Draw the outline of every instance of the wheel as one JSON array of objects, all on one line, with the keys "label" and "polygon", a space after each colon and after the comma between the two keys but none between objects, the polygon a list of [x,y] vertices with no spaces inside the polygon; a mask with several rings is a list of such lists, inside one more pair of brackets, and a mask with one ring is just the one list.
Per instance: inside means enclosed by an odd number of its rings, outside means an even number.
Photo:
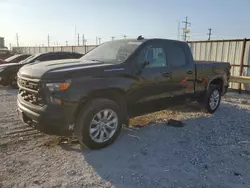
[{"label": "wheel", "polygon": [[119,135],[121,131],[122,123],[122,111],[120,107],[113,101],[106,99],[96,99],[87,103],[84,108],[80,111],[76,120],[76,123],[74,131],[80,143],[91,149],[97,149],[105,147],[111,144],[116,140]]},{"label": "wheel", "polygon": [[211,86],[208,90],[205,98],[204,105],[206,111],[210,113],[214,113],[216,111],[220,104],[221,98],[221,92],[219,88],[220,87],[215,86]]},{"label": "wheel", "polygon": [[9,82],[9,86],[14,89],[17,89],[18,88],[17,81],[17,76],[18,75],[14,74],[10,77]]}]

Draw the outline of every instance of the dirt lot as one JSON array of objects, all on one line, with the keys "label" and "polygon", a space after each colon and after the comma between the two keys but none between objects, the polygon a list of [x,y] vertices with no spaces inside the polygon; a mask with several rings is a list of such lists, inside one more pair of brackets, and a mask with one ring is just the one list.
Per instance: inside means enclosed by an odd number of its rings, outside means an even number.
[{"label": "dirt lot", "polygon": [[[204,187],[227,188],[250,187],[250,99],[239,99],[233,95],[228,95],[223,101],[222,105],[214,115],[209,115],[201,112],[197,106],[191,105],[163,111],[137,118],[132,121],[134,125],[141,121],[150,122],[148,126],[135,130],[124,130],[118,140],[110,147],[96,151],[91,151],[85,148],[80,148],[78,143],[64,144],[60,137],[44,135],[20,122],[17,117],[15,110],[16,106],[16,95],[17,91],[4,88],[0,88],[0,187],[67,187],[71,188],[78,187],[149,187],[191,187],[200,188]],[[164,121],[170,118],[182,120],[186,126],[178,128],[166,125]]]}]

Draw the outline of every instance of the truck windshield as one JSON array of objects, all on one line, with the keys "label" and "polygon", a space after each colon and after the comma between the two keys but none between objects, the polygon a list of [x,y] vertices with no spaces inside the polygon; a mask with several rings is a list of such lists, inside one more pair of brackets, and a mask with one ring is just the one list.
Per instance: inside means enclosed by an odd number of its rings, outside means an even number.
[{"label": "truck windshield", "polygon": [[81,60],[101,61],[112,63],[121,63],[125,61],[142,43],[141,41],[123,40],[117,40],[115,41],[106,42],[100,45],[82,57]]},{"label": "truck windshield", "polygon": [[19,62],[21,64],[26,64],[30,62],[40,55],[41,54],[35,54],[33,55],[32,55],[29,57]]}]

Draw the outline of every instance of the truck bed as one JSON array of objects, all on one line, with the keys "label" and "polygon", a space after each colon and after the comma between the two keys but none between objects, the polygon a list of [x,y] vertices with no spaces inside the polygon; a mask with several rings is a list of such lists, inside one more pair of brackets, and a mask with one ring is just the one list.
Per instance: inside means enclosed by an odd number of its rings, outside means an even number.
[{"label": "truck bed", "polygon": [[[196,79],[197,81],[195,86],[196,90],[196,91],[203,90],[205,85],[207,85],[206,81],[207,82],[215,78],[216,77],[222,77],[224,81],[223,85],[225,85],[225,87],[228,87],[228,85],[230,74],[230,64],[229,62],[225,62],[207,61],[195,61],[196,73]],[[225,90],[223,93],[224,94]]]}]

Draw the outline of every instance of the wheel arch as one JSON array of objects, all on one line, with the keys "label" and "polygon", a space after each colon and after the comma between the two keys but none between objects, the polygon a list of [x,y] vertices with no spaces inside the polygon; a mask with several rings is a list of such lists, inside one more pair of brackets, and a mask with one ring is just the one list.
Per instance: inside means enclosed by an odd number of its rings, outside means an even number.
[{"label": "wheel arch", "polygon": [[127,108],[126,93],[122,89],[116,88],[109,88],[107,89],[96,90],[91,92],[87,95],[87,96],[82,99],[77,108],[74,115],[75,115],[76,118],[82,108],[90,101],[99,98],[103,98],[108,99],[114,101],[125,113],[125,117],[127,114]]},{"label": "wheel arch", "polygon": [[212,78],[209,82],[206,89],[208,92],[209,87],[212,85],[216,85],[220,87],[220,92],[222,92],[223,94],[224,87],[223,87],[225,82],[222,76],[216,76]]}]

